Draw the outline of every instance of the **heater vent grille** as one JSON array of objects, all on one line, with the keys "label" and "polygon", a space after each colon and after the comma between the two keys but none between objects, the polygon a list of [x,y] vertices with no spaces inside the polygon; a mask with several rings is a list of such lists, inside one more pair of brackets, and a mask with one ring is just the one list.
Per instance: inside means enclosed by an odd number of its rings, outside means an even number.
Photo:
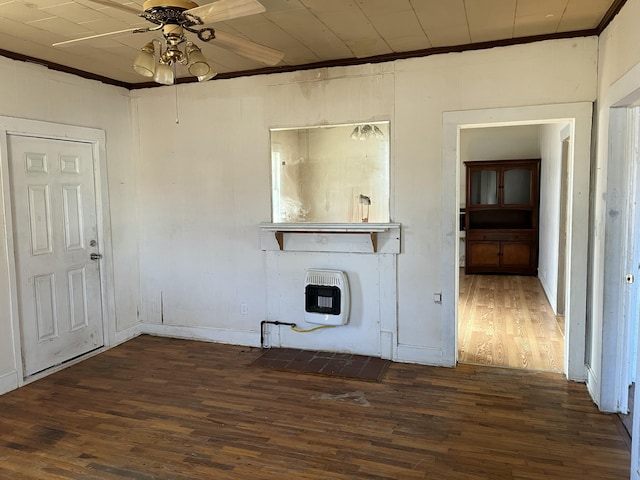
[{"label": "heater vent grille", "polygon": [[306,285],[314,285],[331,286],[342,287],[342,272],[320,271],[308,271],[306,275]]},{"label": "heater vent grille", "polygon": [[350,300],[347,280],[345,272],[334,270],[319,270],[311,269],[306,271],[305,284],[305,321],[309,323],[337,326],[346,324],[348,320]]}]

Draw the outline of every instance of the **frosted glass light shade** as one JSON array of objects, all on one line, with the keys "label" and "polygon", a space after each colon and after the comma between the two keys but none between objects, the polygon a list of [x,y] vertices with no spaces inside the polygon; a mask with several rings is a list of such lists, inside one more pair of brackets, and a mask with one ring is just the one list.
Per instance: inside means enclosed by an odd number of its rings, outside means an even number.
[{"label": "frosted glass light shade", "polygon": [[201,51],[197,46],[191,44],[187,46],[188,68],[189,73],[194,76],[200,77],[201,76],[206,76],[211,70],[211,69]]},{"label": "frosted glass light shade", "polygon": [[205,75],[199,76],[197,77],[199,82],[201,82],[206,81],[211,79],[217,75],[217,72],[210,68],[209,72]]},{"label": "frosted glass light shade", "polygon": [[170,65],[161,63],[157,65],[154,78],[155,82],[166,85],[172,85],[174,82],[174,73],[172,68]]},{"label": "frosted glass light shade", "polygon": [[153,43],[149,41],[149,43],[145,45],[135,59],[133,63],[133,68],[137,73],[146,77],[153,77],[155,73],[155,52]]}]

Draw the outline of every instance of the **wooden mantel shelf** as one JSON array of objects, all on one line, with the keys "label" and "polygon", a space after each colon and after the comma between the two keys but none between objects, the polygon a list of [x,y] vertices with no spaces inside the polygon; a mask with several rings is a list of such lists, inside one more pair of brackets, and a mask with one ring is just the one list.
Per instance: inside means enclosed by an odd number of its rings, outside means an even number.
[{"label": "wooden mantel shelf", "polygon": [[371,245],[374,253],[378,252],[378,233],[387,232],[400,229],[400,224],[396,223],[261,223],[260,230],[268,232],[273,232],[280,250],[284,250],[284,234],[365,234],[369,236],[371,240]]}]

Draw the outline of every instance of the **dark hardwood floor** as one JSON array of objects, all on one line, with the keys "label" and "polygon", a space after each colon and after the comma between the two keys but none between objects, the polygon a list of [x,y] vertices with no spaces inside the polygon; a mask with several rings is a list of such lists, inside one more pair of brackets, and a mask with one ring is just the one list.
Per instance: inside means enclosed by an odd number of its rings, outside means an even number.
[{"label": "dark hardwood floor", "polygon": [[334,479],[453,480],[510,479],[629,479],[630,454],[613,416],[599,413],[581,384],[567,382],[562,375],[466,365],[453,369],[393,363],[380,383],[284,372],[249,366],[261,351],[255,349],[191,341],[141,336],[95,357],[0,397],[0,479],[29,479]]}]

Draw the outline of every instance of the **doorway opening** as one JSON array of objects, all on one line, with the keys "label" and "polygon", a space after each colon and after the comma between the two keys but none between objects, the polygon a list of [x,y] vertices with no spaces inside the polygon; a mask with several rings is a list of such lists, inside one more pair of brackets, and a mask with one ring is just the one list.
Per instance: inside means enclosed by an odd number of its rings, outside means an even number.
[{"label": "doorway opening", "polygon": [[[459,184],[455,192],[443,192],[443,206],[452,216],[444,222],[443,235],[443,247],[455,253],[455,266],[459,267],[464,245],[464,232],[459,229],[458,213],[461,205],[463,162],[467,160],[465,150],[470,148],[475,158],[480,151],[491,155],[490,160],[513,159],[519,140],[511,138],[509,147],[502,158],[497,158],[491,139],[483,134],[499,133],[506,127],[523,127],[539,130],[536,140],[527,140],[529,146],[536,149],[541,162],[541,189],[538,273],[537,277],[554,313],[557,306],[560,223],[559,219],[563,140],[568,137],[570,145],[567,167],[569,171],[566,212],[567,235],[565,257],[564,305],[565,323],[563,345],[562,371],[568,379],[583,382],[587,377],[585,358],[586,331],[584,321],[586,314],[586,284],[588,259],[588,204],[581,196],[589,191],[590,169],[590,144],[592,113],[592,103],[581,103],[467,111],[445,113],[443,127],[443,180],[450,185]],[[458,328],[460,317],[459,292],[464,286],[460,281],[460,268],[451,268],[453,260],[449,257],[442,261],[444,281],[449,282],[456,295],[450,305],[443,302],[443,332],[452,339],[451,350],[444,352],[458,361]],[[446,318],[455,318],[455,322],[447,323]],[[527,158],[537,157],[528,152]]]},{"label": "doorway opening", "polygon": [[[458,362],[563,373],[564,369],[564,293],[565,289],[564,266],[566,250],[566,188],[570,149],[569,126],[566,120],[552,123],[497,126],[461,130],[459,139],[460,163],[460,205],[465,201],[466,216],[473,210],[486,208],[465,197],[472,194],[475,186],[466,184],[471,175],[491,167],[507,172],[520,171],[527,162],[539,164],[540,168],[531,169],[535,178],[528,177],[525,185],[514,181],[514,176],[500,175],[499,185],[504,191],[505,203],[507,190],[517,190],[524,204],[502,203],[502,194],[498,192],[499,209],[491,210],[492,215],[508,216],[516,208],[526,208],[531,220],[525,224],[509,223],[507,229],[471,230],[461,237],[460,251],[464,250],[474,258],[461,258],[460,264],[467,262],[459,277],[458,338]],[[517,247],[522,251],[520,258],[505,255]],[[485,257],[479,258],[475,253],[481,248],[487,251]],[[500,241],[489,242],[495,237],[500,236]],[[490,251],[495,242],[496,252]]]},{"label": "doorway opening", "polygon": [[[638,203],[640,195],[640,110],[639,101],[610,109],[609,140],[609,154],[606,177],[606,209],[604,254],[603,261],[603,322],[602,351],[615,351],[615,355],[603,356],[598,366],[601,372],[599,405],[602,410],[620,413],[623,423],[632,436],[638,432],[638,418],[634,419],[634,410],[638,364],[638,335],[640,311],[638,282],[637,278],[640,268],[640,209]],[[632,96],[640,98],[640,90]],[[633,442],[637,445],[638,439],[633,438]]]},{"label": "doorway opening", "polygon": [[0,196],[4,206],[0,212],[0,222],[3,226],[3,240],[0,244],[4,260],[0,260],[0,273],[9,287],[7,314],[10,321],[9,335],[3,337],[2,348],[12,350],[14,370],[9,381],[0,384],[1,394],[43,377],[112,344],[115,333],[113,274],[112,262],[100,260],[112,251],[106,170],[105,133],[98,129],[2,116],[0,120],[0,174],[5,180],[0,187]]}]

